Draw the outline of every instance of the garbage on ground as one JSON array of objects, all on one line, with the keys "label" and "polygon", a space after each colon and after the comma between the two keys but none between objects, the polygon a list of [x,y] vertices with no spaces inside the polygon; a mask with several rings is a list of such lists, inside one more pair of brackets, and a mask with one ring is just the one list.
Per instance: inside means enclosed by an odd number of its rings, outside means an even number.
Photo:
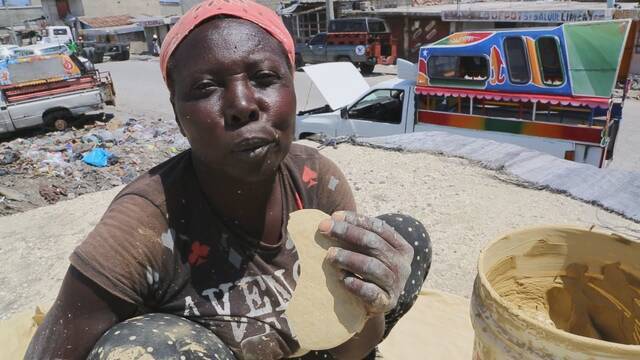
[{"label": "garbage on ground", "polygon": [[107,190],[113,187],[129,183],[142,173],[190,147],[187,141],[181,134],[173,119],[134,118],[120,113],[106,123],[98,122],[62,132],[46,132],[35,130],[19,133],[14,139],[0,139],[0,216],[21,212],[92,192]]},{"label": "garbage on ground", "polygon": [[83,162],[90,165],[98,167],[105,167],[109,165],[109,159],[114,155],[102,148],[94,148],[93,150],[85,154],[83,158]]},{"label": "garbage on ground", "polygon": [[66,197],[67,195],[66,190],[59,187],[55,185],[42,185],[39,189],[39,194],[47,203],[52,204],[58,202],[62,196]]}]

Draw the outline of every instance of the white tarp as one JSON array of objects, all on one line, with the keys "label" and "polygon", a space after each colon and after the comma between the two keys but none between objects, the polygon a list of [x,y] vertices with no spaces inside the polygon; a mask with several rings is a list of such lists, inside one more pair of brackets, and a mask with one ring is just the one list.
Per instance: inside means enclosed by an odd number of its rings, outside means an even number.
[{"label": "white tarp", "polygon": [[373,138],[357,139],[357,144],[396,150],[415,152],[428,152],[464,158],[475,161],[488,168],[503,171],[520,179],[524,185],[544,188],[565,193],[577,199],[598,205],[640,223],[640,172],[635,172],[610,168],[600,169],[590,165],[568,161],[540,152],[515,145],[439,132],[418,132],[414,133]]},{"label": "white tarp", "polygon": [[325,63],[306,66],[302,68],[308,75],[323,97],[332,109],[336,110],[345,106],[351,103],[366,92],[370,87],[360,73],[351,62],[335,62],[333,63]]}]

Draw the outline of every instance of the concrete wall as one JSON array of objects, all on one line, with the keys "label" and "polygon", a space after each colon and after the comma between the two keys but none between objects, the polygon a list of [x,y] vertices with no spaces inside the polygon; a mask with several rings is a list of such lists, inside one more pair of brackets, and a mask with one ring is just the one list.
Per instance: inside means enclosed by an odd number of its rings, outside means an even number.
[{"label": "concrete wall", "polygon": [[161,6],[159,0],[83,0],[82,3],[84,12],[84,16],[94,17],[124,15],[129,15],[133,16],[140,15],[161,16]]},{"label": "concrete wall", "polygon": [[41,6],[40,1],[32,1],[38,5],[26,7],[7,7],[9,8],[0,7],[0,27],[17,26],[24,26],[24,21],[30,19],[38,18],[44,15],[43,9]]}]

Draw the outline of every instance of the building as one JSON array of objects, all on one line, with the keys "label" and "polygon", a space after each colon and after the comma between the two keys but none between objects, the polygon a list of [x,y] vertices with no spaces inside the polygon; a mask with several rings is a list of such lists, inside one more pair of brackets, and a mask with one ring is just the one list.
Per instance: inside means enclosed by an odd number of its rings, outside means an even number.
[{"label": "building", "polygon": [[0,42],[5,43],[15,43],[19,44],[31,38],[35,38],[40,28],[45,22],[45,15],[43,7],[40,0],[1,0],[0,5]]}]

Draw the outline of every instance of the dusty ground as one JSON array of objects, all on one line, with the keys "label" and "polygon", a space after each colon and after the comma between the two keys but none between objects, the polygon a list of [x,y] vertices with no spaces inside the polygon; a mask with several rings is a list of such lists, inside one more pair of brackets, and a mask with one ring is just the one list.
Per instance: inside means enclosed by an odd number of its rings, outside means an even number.
[{"label": "dusty ground", "polygon": [[[424,154],[409,154],[342,145],[338,149],[326,148],[321,152],[335,161],[345,173],[352,186],[360,211],[370,214],[400,212],[413,215],[424,223],[430,232],[434,247],[434,260],[427,286],[469,297],[475,272],[475,264],[479,251],[486,242],[515,228],[547,224],[573,224],[587,227],[593,225],[612,228],[621,233],[640,234],[640,226],[597,208],[554,193],[523,188],[501,180],[498,173],[483,169],[465,160]],[[72,250],[94,226],[119,188],[92,194],[20,214],[0,218],[0,284],[0,317],[5,317],[19,310],[52,302],[68,264],[67,257]]]}]

